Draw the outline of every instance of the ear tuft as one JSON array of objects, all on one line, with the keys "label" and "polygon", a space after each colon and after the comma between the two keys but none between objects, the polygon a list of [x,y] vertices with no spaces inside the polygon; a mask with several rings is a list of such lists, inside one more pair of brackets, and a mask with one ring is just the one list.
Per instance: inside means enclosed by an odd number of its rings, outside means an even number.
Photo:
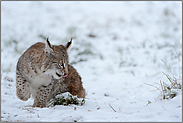
[{"label": "ear tuft", "polygon": [[47,37],[46,42],[46,44],[45,49],[47,57],[48,56],[53,52],[53,47],[49,41]]},{"label": "ear tuft", "polygon": [[52,49],[52,45],[50,43],[48,39],[49,37],[46,39],[47,46]]},{"label": "ear tuft", "polygon": [[72,37],[71,40],[65,45],[66,49],[66,52],[68,50],[72,43]]}]

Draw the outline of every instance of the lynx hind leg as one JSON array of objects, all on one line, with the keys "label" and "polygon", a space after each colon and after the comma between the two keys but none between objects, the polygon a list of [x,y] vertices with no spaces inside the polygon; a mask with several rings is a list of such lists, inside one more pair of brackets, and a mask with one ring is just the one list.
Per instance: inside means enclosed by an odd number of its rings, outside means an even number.
[{"label": "lynx hind leg", "polygon": [[48,99],[52,89],[52,83],[51,83],[47,86],[41,86],[38,91],[36,97],[34,98],[34,102],[33,107],[38,107],[42,108],[46,107]]},{"label": "lynx hind leg", "polygon": [[70,90],[70,93],[74,96],[78,95],[76,96],[79,98],[85,98],[86,94],[86,92],[82,85],[81,84],[78,88],[78,85],[74,84],[76,85],[72,84],[74,85],[70,85],[72,86]]},{"label": "lynx hind leg", "polygon": [[16,72],[16,93],[17,97],[21,100],[26,101],[30,98],[31,94],[29,86],[29,84],[21,75],[17,69]]},{"label": "lynx hind leg", "polygon": [[70,65],[69,64],[69,69],[70,73],[69,73],[67,81],[66,79],[67,83],[70,83],[69,88],[70,91],[69,92],[73,95],[75,96],[76,94],[78,98],[85,98],[86,94],[85,88],[84,90],[82,83],[81,78],[81,77],[74,67]]},{"label": "lynx hind leg", "polygon": [[84,88],[80,90],[77,95],[78,98],[85,98],[86,94],[86,92]]}]

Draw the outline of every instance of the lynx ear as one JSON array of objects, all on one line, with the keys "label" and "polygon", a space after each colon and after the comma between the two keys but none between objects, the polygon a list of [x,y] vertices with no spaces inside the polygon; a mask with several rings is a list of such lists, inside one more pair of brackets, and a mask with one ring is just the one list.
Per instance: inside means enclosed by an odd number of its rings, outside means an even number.
[{"label": "lynx ear", "polygon": [[49,41],[47,37],[46,42],[46,43],[45,47],[46,55],[48,55],[52,53],[53,51],[53,47]]},{"label": "lynx ear", "polygon": [[65,46],[66,50],[67,51],[71,45],[72,43],[72,37],[71,40],[68,42],[67,43]]}]

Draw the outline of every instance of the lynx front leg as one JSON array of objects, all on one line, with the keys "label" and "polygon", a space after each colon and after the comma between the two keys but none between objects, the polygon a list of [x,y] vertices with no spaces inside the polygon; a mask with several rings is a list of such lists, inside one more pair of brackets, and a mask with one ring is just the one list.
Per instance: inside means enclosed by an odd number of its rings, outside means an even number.
[{"label": "lynx front leg", "polygon": [[30,98],[31,94],[29,86],[29,84],[26,80],[26,79],[23,78],[21,74],[20,74],[18,70],[16,70],[16,94],[18,98],[24,101],[26,101]]},{"label": "lynx front leg", "polygon": [[46,107],[47,101],[52,89],[52,83],[51,83],[47,86],[42,86],[40,87],[38,92],[37,93],[36,97],[34,98],[34,102],[33,107],[42,107],[40,108]]}]

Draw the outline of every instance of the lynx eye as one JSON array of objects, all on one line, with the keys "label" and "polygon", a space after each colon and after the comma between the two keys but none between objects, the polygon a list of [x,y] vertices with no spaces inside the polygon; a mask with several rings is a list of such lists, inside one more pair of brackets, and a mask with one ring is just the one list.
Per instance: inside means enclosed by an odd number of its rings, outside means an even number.
[{"label": "lynx eye", "polygon": [[53,64],[57,64],[57,62],[52,62]]},{"label": "lynx eye", "polygon": [[63,68],[65,66],[63,64],[59,63],[58,65]]}]

